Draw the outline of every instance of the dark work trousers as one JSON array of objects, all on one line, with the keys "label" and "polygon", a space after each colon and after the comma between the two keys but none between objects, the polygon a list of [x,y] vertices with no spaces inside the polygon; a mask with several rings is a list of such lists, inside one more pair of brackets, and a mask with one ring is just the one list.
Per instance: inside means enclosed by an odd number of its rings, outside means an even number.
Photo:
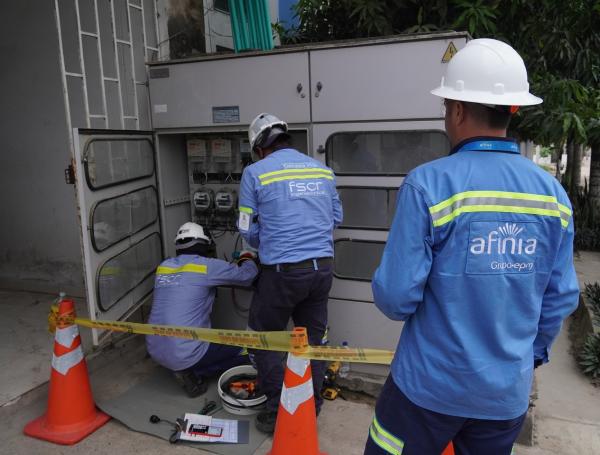
[{"label": "dark work trousers", "polygon": [[[250,308],[248,325],[251,330],[260,331],[277,331],[286,330],[290,317],[296,327],[306,327],[310,345],[321,345],[327,324],[327,308],[328,296],[332,281],[332,267],[328,266],[317,270],[311,268],[280,271],[273,269],[262,269]],[[284,359],[281,353],[263,350],[251,350],[258,373],[259,386],[267,397],[267,410],[277,411],[279,404],[284,375]],[[311,361],[316,409],[319,410],[323,400],[320,394],[327,362],[321,361]]]},{"label": "dark work trousers", "polygon": [[248,355],[241,355],[242,348],[234,346],[223,345],[211,343],[208,349],[204,355],[198,362],[188,369],[192,371],[197,377],[206,377],[216,375],[236,366],[250,363]]},{"label": "dark work trousers", "polygon": [[[440,455],[449,442],[453,441],[455,455],[511,455],[513,444],[519,434],[525,418],[525,414],[514,419],[506,420],[488,420],[459,417],[440,414],[420,407],[411,402],[394,383],[393,379],[389,376],[381,392],[376,405],[375,416],[370,428],[364,455],[387,455],[391,453],[406,455]],[[397,450],[389,450],[390,447]]]}]

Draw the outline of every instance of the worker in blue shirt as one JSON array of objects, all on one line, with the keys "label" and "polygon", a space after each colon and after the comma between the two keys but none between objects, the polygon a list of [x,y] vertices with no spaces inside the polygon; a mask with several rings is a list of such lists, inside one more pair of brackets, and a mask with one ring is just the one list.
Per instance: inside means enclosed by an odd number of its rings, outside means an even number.
[{"label": "worker in blue shirt", "polygon": [[391,320],[405,321],[388,379],[382,390],[369,431],[365,454],[439,455],[451,440],[458,455],[509,455],[528,408],[534,366],[548,362],[551,345],[560,330],[562,321],[577,307],[579,290],[573,263],[573,222],[570,202],[561,186],[551,175],[520,154],[518,144],[505,136],[511,116],[519,107],[543,102],[530,93],[524,61],[512,47],[494,39],[473,39],[451,59],[440,87],[431,92],[445,100],[445,127],[453,148],[449,156],[423,165],[409,173],[399,191],[396,213],[380,265],[374,275],[372,287],[376,306]]},{"label": "worker in blue shirt", "polygon": [[[328,294],[332,283],[333,257],[333,229],[342,221],[342,207],[336,190],[335,177],[332,171],[321,163],[291,148],[286,123],[271,114],[263,113],[256,117],[249,128],[250,149],[260,160],[249,166],[243,172],[240,191],[238,228],[242,236],[252,247],[257,248],[262,266],[250,309],[248,326],[253,331],[274,331],[285,330],[291,317],[296,326],[306,327],[310,344],[321,344],[327,325],[327,310]],[[257,350],[251,353],[257,369],[260,388],[267,396],[266,409],[257,416],[256,428],[267,433],[273,433],[279,404],[284,372],[281,353]],[[325,371],[325,362],[311,362],[317,413],[322,403],[320,393]]]},{"label": "worker in blue shirt", "polygon": [[[156,273],[152,308],[148,323],[153,324],[187,326],[201,328],[211,328],[210,317],[217,286],[227,285],[250,286],[259,271],[254,261],[255,255],[250,252],[243,252],[237,265],[222,260],[206,257],[211,241],[201,226],[195,223],[187,222],[179,228],[175,241],[177,257],[164,260],[157,269]],[[192,398],[207,392],[207,378],[238,365],[249,363],[248,355],[243,355],[239,347],[221,345],[200,341],[173,337],[147,336],[146,341],[148,351],[153,360],[164,367],[173,371],[175,379],[181,384],[188,396]]]}]

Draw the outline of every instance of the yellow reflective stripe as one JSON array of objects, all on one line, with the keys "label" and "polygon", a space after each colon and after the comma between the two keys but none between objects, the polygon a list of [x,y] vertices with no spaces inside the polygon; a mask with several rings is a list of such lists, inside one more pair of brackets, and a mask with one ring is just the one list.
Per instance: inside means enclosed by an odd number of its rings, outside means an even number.
[{"label": "yellow reflective stripe", "polygon": [[468,191],[466,192],[458,193],[447,199],[429,208],[429,210],[432,214],[440,211],[457,201],[468,198],[485,197],[492,197],[516,199],[557,203],[557,199],[553,196],[542,195],[526,193],[495,191]]},{"label": "yellow reflective stripe", "polygon": [[156,273],[159,275],[166,275],[179,273],[186,272],[192,273],[207,274],[207,266],[203,264],[186,264],[182,266],[177,268],[162,266],[158,266]]},{"label": "yellow reflective stripe", "polygon": [[391,454],[396,455],[401,455],[401,451],[393,448],[387,443],[378,437],[372,425],[369,430],[369,433],[373,441],[382,449]]},{"label": "yellow reflective stripe", "polygon": [[102,276],[115,275],[120,273],[120,269],[119,267],[105,266],[107,267],[103,267],[100,271],[100,276]]},{"label": "yellow reflective stripe", "polygon": [[267,185],[275,182],[287,180],[315,179],[326,179],[333,180],[332,176],[321,174],[307,174],[305,175],[298,175],[286,176],[278,177],[267,180],[261,182],[261,186]]},{"label": "yellow reflective stripe", "polygon": [[375,414],[372,423],[370,433],[374,441],[375,442],[390,453],[401,455],[404,445],[404,443],[401,439],[397,438],[383,428],[379,423]]},{"label": "yellow reflective stripe", "polygon": [[569,224],[569,221],[567,220],[561,219],[561,223],[562,227],[567,228]]},{"label": "yellow reflective stripe", "polygon": [[239,206],[239,210],[240,212],[244,212],[252,215],[253,211],[251,208],[242,206]]},{"label": "yellow reflective stripe", "polygon": [[285,174],[300,173],[308,172],[313,173],[322,173],[332,175],[333,173],[331,170],[322,168],[299,168],[295,169],[287,169],[269,172],[259,175],[258,178],[262,180],[268,177]]},{"label": "yellow reflective stripe", "polygon": [[[463,206],[458,208],[449,214],[443,217],[433,221],[433,226],[436,227],[440,226],[449,222],[463,213],[486,212],[494,212],[515,213],[530,214],[546,216],[560,217],[560,212],[557,210],[542,209],[538,208],[513,206],[491,205],[473,205],[471,206]],[[561,219],[561,223],[564,225],[564,220]]]},{"label": "yellow reflective stripe", "polygon": [[559,203],[558,204],[559,210],[568,215],[569,216],[573,215],[572,214],[572,211],[566,206]]}]

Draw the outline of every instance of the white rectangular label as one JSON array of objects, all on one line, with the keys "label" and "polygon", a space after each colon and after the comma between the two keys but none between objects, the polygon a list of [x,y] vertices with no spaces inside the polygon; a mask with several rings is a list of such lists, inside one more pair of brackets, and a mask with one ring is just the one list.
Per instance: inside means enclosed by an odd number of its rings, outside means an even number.
[{"label": "white rectangular label", "polygon": [[165,104],[161,104],[157,105],[154,105],[154,112],[157,113],[166,113],[167,111],[167,105]]},{"label": "white rectangular label", "polygon": [[238,229],[245,231],[248,231],[250,227],[250,221],[251,215],[245,212],[240,212],[239,215]]}]

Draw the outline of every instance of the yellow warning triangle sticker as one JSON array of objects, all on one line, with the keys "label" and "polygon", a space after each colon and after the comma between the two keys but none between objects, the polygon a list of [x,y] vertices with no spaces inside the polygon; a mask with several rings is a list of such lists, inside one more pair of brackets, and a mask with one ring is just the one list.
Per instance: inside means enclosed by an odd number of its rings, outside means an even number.
[{"label": "yellow warning triangle sticker", "polygon": [[450,42],[442,58],[442,63],[448,63],[452,58],[458,51],[453,42]]}]

